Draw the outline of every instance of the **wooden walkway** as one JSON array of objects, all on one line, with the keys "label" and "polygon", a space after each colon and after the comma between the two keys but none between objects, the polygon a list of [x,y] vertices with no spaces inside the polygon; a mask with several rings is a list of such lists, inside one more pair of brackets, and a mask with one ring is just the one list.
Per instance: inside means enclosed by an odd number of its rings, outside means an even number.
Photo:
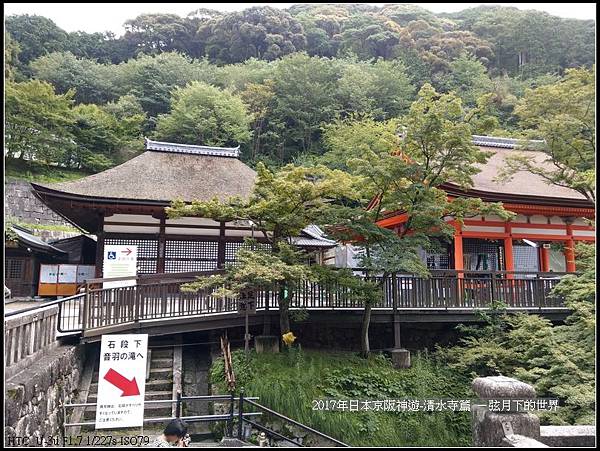
[{"label": "wooden walkway", "polygon": [[[156,332],[161,328],[175,328],[179,331],[192,324],[199,330],[239,325],[243,316],[238,313],[238,303],[235,299],[214,297],[206,292],[186,292],[181,290],[181,286],[199,276],[207,277],[214,273],[181,273],[177,274],[161,274],[117,279],[135,285],[113,288],[100,288],[107,279],[96,279],[89,281],[85,293],[66,299],[59,303],[59,333],[81,332],[84,337],[96,337],[106,333],[148,329]],[[551,293],[563,274],[547,273],[523,273],[483,272],[461,273],[446,271],[434,273],[428,278],[407,274],[395,274],[384,279],[371,278],[381,282],[383,294],[381,299],[373,308],[374,316],[401,315],[404,321],[457,321],[475,317],[478,310],[490,308],[493,301],[502,301],[510,311],[547,314],[562,317],[568,312],[561,299]],[[363,305],[346,289],[333,285],[322,285],[310,282],[297,283],[290,307],[291,310],[305,310],[314,314],[341,315],[346,313],[350,316],[362,313]],[[251,322],[261,322],[257,317],[278,313],[278,294],[270,291],[257,291],[256,296],[256,312]]]}]

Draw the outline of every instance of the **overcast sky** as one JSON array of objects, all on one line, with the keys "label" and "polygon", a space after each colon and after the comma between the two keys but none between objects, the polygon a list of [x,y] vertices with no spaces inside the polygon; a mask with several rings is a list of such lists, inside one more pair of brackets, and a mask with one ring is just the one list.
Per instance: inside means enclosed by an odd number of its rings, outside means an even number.
[{"label": "overcast sky", "polygon": [[[75,3],[5,3],[5,14],[35,14],[44,16],[51,19],[59,26],[68,32],[79,31],[94,32],[111,31],[118,35],[123,31],[122,25],[126,20],[131,19],[142,13],[173,13],[185,16],[190,12],[201,7],[225,11],[232,11],[241,10],[252,6],[269,5],[269,3],[122,3],[103,4],[99,3],[79,4]],[[595,3],[547,3],[414,3],[433,12],[453,12],[479,5],[488,5],[492,4],[517,7],[521,9],[532,9],[541,10],[560,17],[582,19],[595,19],[596,9]],[[287,8],[295,3],[274,3],[270,6],[280,8]],[[384,3],[369,3],[380,6]]]}]

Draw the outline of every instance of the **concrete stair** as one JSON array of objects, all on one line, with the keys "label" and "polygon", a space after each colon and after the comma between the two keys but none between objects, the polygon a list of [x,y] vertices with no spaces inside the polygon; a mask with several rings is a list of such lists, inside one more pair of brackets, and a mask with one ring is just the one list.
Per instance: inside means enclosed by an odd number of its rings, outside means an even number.
[{"label": "concrete stair", "polygon": [[[145,400],[150,401],[169,400],[173,399],[173,348],[167,347],[161,347],[150,350],[150,367],[145,385]],[[171,417],[172,413],[172,402],[165,402],[163,403],[157,403],[145,404],[144,413],[145,418]],[[97,399],[99,374],[97,365],[93,374],[86,403],[96,403]],[[96,406],[89,406],[85,408],[83,419],[87,422],[95,421]],[[160,432],[163,426],[162,424],[146,424],[143,430],[147,431]],[[127,429],[120,429],[118,434],[122,435],[129,431],[135,431],[138,435],[141,428],[132,428],[131,430]],[[89,431],[93,430],[93,427],[83,427]],[[107,431],[107,435],[114,431]]]}]

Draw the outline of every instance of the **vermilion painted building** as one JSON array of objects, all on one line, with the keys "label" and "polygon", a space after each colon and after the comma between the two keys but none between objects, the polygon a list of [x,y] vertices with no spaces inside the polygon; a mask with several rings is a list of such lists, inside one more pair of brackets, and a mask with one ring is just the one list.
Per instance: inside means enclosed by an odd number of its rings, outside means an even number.
[{"label": "vermilion painted building", "polygon": [[[455,228],[453,241],[444,252],[437,254],[422,253],[430,269],[448,269],[472,271],[564,272],[572,272],[577,269],[573,249],[577,241],[595,241],[595,231],[591,220],[595,219],[595,204],[578,192],[568,188],[550,185],[539,176],[526,172],[517,173],[509,182],[500,182],[496,180],[506,157],[516,152],[525,152],[541,163],[548,158],[543,152],[518,149],[516,139],[474,136],[474,143],[482,149],[494,153],[487,163],[480,167],[481,171],[473,177],[473,188],[466,191],[450,183],[443,186],[449,197],[475,197],[492,202],[502,202],[506,209],[517,214],[510,222],[494,216],[478,217],[466,220],[462,226],[450,219]],[[401,227],[407,216],[401,212],[395,212],[379,222],[381,226],[391,229]]]}]

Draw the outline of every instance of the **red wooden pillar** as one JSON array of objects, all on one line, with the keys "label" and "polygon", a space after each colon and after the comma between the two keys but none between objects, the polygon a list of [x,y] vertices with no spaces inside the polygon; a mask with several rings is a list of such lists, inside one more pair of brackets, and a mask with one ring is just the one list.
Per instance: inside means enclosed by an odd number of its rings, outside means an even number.
[{"label": "red wooden pillar", "polygon": [[[506,271],[510,272],[515,270],[514,264],[513,243],[511,232],[511,226],[509,222],[505,226],[505,232],[509,235],[504,238],[505,269]],[[506,277],[510,279],[514,277],[514,275],[509,273]]]},{"label": "red wooden pillar", "polygon": [[455,222],[454,225],[455,229],[454,238],[454,253],[453,251],[454,259],[454,269],[457,271],[462,271],[458,273],[458,277],[462,278],[464,275],[462,272],[464,269],[463,246],[463,240],[461,228],[460,224]]},{"label": "red wooden pillar", "polygon": [[568,239],[565,244],[565,251],[564,251],[566,263],[566,272],[575,272],[576,270],[575,258],[575,254],[574,250],[575,244],[573,237],[572,223],[567,223],[566,230],[567,236],[568,234]]},{"label": "red wooden pillar", "polygon": [[550,256],[549,249],[546,248],[542,246],[540,249],[540,253],[541,271],[544,272],[549,272],[550,270]]}]

